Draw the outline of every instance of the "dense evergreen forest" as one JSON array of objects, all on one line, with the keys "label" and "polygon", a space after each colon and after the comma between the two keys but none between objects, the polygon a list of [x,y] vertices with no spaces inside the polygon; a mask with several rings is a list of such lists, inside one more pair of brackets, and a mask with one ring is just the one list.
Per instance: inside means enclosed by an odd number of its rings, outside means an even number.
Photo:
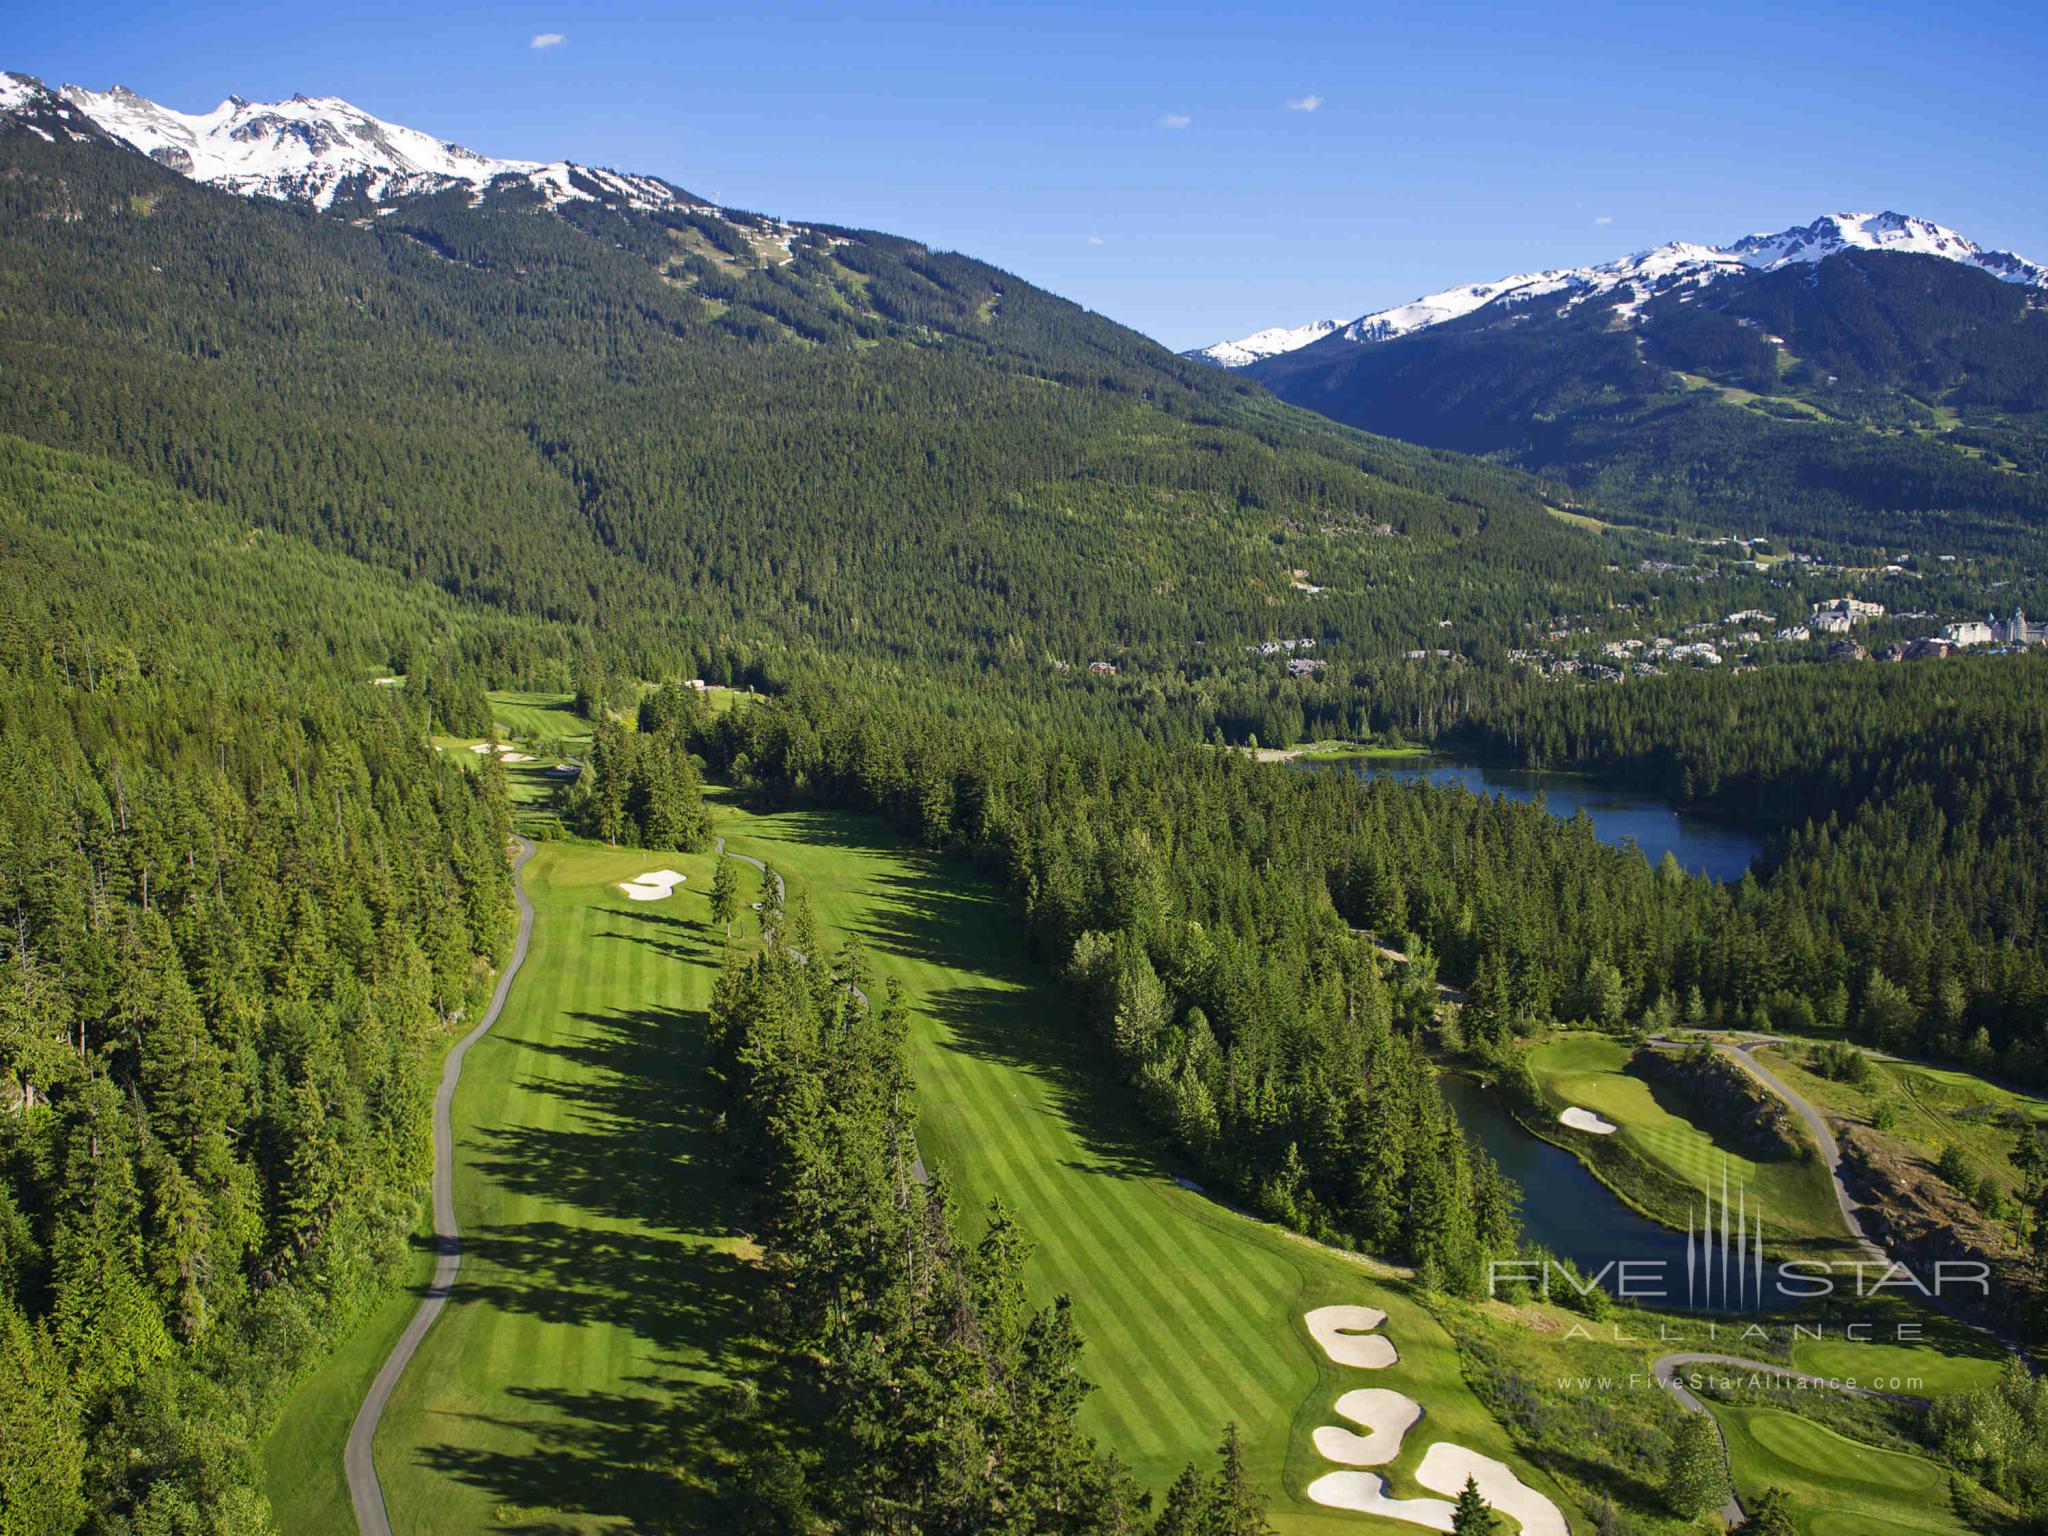
[{"label": "dense evergreen forest", "polygon": [[[983,264],[868,233],[797,242],[787,263],[700,274],[672,218],[599,208],[562,217],[443,196],[367,226],[198,188],[129,152],[0,134],[1,423],[21,436],[109,457],[241,514],[513,612],[602,628],[649,672],[772,679],[821,649],[884,666],[963,664],[1029,676],[1106,659],[1154,669],[1229,665],[1248,641],[1316,633],[1380,654],[1432,643],[1443,612],[1484,611],[1502,636],[1610,577],[1592,541],[1542,515],[1539,486],[1514,472],[1344,433]],[[1331,590],[1314,603],[1288,577],[1302,568]],[[778,317],[805,303],[819,318],[798,329]]]},{"label": "dense evergreen forest", "polygon": [[[559,812],[580,835],[659,849],[703,841],[705,769],[763,798],[863,808],[995,875],[1140,1109],[1192,1175],[1317,1238],[1413,1262],[1429,1287],[1473,1294],[1489,1257],[1519,1249],[1514,1192],[1460,1133],[1432,1079],[1434,1052],[1494,1059],[1550,1021],[1836,1030],[2048,1085],[2047,658],[1690,675],[1590,689],[1507,664],[1534,625],[1667,599],[1705,615],[1733,605],[1692,575],[1651,577],[1545,507],[1559,490],[1514,469],[1372,439],[1297,411],[983,264],[863,230],[798,231],[783,260],[766,220],[445,196],[372,219],[237,201],[109,145],[0,137],[0,1134],[0,1484],[38,1536],[264,1531],[251,1449],[285,1390],[382,1291],[424,1196],[433,1063],[490,986],[510,925],[503,767],[445,762],[430,738],[490,733],[485,687],[575,689],[593,738]],[[1143,1517],[1113,1459],[1075,1429],[1084,1355],[1063,1308],[1029,1309],[1017,1279],[1027,1233],[910,1179],[901,1000],[860,1001],[861,962],[792,940],[722,978],[714,1024],[735,1136],[758,1166],[761,1233],[788,1351],[774,1394],[820,1426],[807,1447],[758,1446],[744,1469],[756,1528],[802,1530],[832,1507],[875,1529],[1127,1531]],[[2030,356],[1984,340],[2039,324],[1994,308],[1969,336],[1915,330],[1908,268],[1869,267],[1901,348],[1861,351],[1850,300],[1757,290],[1758,313],[1873,403],[1910,385],[1975,411],[2002,469],[1870,419],[1820,428],[1894,442],[1900,469],[1886,539],[1967,500],[1970,548],[2031,548]],[[1591,769],[1773,828],[1766,865],[1727,887],[1647,863],[1536,807],[1257,764],[1221,744],[1323,731],[1462,737],[1517,763]],[[1629,410],[1565,420],[1637,445],[1594,478],[1648,517],[1695,505],[1654,463],[1741,488],[1790,529],[1870,509],[1721,404],[1668,399],[1660,368],[1751,376],[1743,326],[1695,316],[1615,375]],[[1185,1481],[1161,1528],[1241,1536],[1258,1530],[1222,1426],[1221,1472]],[[754,683],[768,701],[712,719],[681,678]],[[1313,637],[1321,673],[1290,678],[1248,645]],[[1438,1018],[1438,978],[1467,994],[1454,1024]]]},{"label": "dense evergreen forest", "polygon": [[[425,1194],[432,1067],[452,1026],[481,1002],[510,929],[503,784],[441,760],[424,742],[428,709],[482,711],[481,695],[461,687],[450,605],[383,573],[265,534],[106,466],[0,441],[0,1108],[0,1504],[11,1532],[255,1533],[269,1528],[252,1447],[286,1389],[385,1289]],[[415,693],[368,688],[366,663],[403,647],[451,681]],[[308,623],[307,592],[322,595],[319,622]]]}]

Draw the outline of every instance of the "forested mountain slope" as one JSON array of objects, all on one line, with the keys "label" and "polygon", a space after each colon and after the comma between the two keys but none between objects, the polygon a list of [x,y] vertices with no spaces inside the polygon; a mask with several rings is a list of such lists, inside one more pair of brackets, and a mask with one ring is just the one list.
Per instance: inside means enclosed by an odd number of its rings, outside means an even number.
[{"label": "forested mountain slope", "polygon": [[[549,204],[528,189],[418,197],[354,218],[197,187],[123,146],[46,139],[20,125],[0,132],[0,424],[29,438],[110,456],[247,517],[525,615],[594,623],[682,668],[742,668],[825,648],[877,662],[976,663],[1039,673],[1107,658],[1182,668],[1279,634],[1339,635],[1366,651],[1413,647],[1432,635],[1448,588],[1487,598],[1505,628],[1607,574],[1591,539],[1542,516],[1536,484],[1515,473],[1340,432],[986,265],[891,237],[588,200]],[[1330,589],[1313,606],[1289,574],[1305,568]]]},{"label": "forested mountain slope", "polygon": [[1720,276],[1709,285],[1641,298],[1621,289],[1568,306],[1499,303],[1409,334],[1363,344],[1341,334],[1244,369],[1283,398],[1368,430],[1498,459],[1563,479],[1610,506],[1660,518],[1717,520],[1750,530],[1873,545],[1992,550],[2034,546],[2048,517],[2048,309],[2042,290],[1931,255],[1847,249],[1815,264]]},{"label": "forested mountain slope", "polygon": [[[451,1024],[481,1002],[510,929],[502,783],[439,757],[425,745],[426,714],[475,727],[482,697],[459,680],[462,637],[511,627],[395,577],[246,524],[110,465],[0,438],[0,1158],[0,1501],[38,1530],[257,1532],[266,1528],[251,1442],[296,1374],[384,1287],[425,1185],[431,1065]],[[368,686],[396,650],[417,664],[416,690]]]}]

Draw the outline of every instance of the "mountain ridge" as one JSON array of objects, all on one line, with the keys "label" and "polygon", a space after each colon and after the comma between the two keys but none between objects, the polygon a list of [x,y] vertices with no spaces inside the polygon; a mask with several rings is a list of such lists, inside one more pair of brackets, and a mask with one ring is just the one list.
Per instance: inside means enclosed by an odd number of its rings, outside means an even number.
[{"label": "mountain ridge", "polygon": [[1935,256],[1979,269],[2005,282],[2048,289],[2048,267],[2010,251],[1984,248],[1952,229],[1915,216],[1886,211],[1881,213],[1836,212],[1781,231],[1754,233],[1717,247],[1676,240],[1601,264],[1519,273],[1487,282],[1455,286],[1348,321],[1323,320],[1296,327],[1277,326],[1182,353],[1190,359],[1225,368],[1240,368],[1338,336],[1351,343],[1384,342],[1463,317],[1494,304],[1514,305],[1562,295],[1561,313],[1592,299],[1616,296],[1615,309],[1625,320],[1652,297],[1705,286],[1725,276],[1815,263],[1849,250],[1871,250]]},{"label": "mountain ridge", "polygon": [[572,201],[612,202],[641,210],[715,212],[715,205],[656,176],[559,160],[545,161],[496,157],[377,116],[339,97],[298,94],[279,102],[254,102],[232,93],[209,112],[184,114],[117,84],[101,93],[71,83],[55,89],[31,74],[0,71],[0,116],[12,117],[47,137],[77,130],[73,117],[193,181],[245,195],[299,202],[330,212],[338,200],[388,208],[408,199],[466,187],[474,200],[515,186],[529,191],[551,206]]}]

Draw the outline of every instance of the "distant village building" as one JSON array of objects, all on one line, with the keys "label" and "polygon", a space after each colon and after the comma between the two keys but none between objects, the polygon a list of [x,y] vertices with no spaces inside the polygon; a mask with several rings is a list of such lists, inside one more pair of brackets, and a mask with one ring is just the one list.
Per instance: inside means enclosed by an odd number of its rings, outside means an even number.
[{"label": "distant village building", "polygon": [[1327,662],[1320,659],[1295,658],[1289,660],[1286,664],[1288,675],[1292,677],[1310,676],[1326,668]]},{"label": "distant village building", "polygon": [[1811,639],[1811,631],[1806,625],[1794,624],[1777,630],[1773,638],[1782,642],[1799,642]]},{"label": "distant village building", "polygon": [[1972,620],[1948,624],[1943,629],[1942,638],[1952,646],[1963,647],[1992,644],[1995,638],[1990,623]]},{"label": "distant village building", "polygon": [[1098,660],[1089,663],[1089,670],[1091,674],[1104,675],[1115,675],[1118,670],[1117,666],[1113,663]]},{"label": "distant village building", "polygon": [[1825,615],[1839,615],[1851,623],[1882,617],[1886,610],[1882,604],[1868,602],[1856,599],[1851,595],[1814,604],[1812,610],[1814,619],[1818,621]]},{"label": "distant village building", "polygon": [[1982,645],[2023,646],[2048,643],[2048,624],[2030,622],[2022,609],[2016,608],[2007,618],[1989,617],[1984,621],[1969,620],[1948,624],[1943,629],[1942,638],[1952,645],[1960,647]]},{"label": "distant village building", "polygon": [[1811,620],[1810,627],[1813,632],[1828,634],[1847,634],[1852,626],[1852,620],[1847,612],[1829,611],[1816,611]]}]

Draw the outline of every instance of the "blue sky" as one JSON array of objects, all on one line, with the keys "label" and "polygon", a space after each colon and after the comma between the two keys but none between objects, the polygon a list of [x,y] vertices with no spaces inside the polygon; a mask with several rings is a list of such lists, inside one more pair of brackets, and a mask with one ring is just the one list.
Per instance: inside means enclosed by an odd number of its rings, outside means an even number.
[{"label": "blue sky", "polygon": [[460,5],[108,4],[75,0],[17,11],[0,37],[0,66],[99,87],[118,82],[184,111],[210,107],[223,96],[340,95],[375,113],[500,155],[574,159],[657,173],[720,201],[777,214],[886,229],[976,254],[1182,348],[1280,323],[1353,315],[1459,282],[1603,259],[1674,237],[1714,242],[1843,208],[1893,207],[1948,223],[1980,241],[2048,260],[2048,22],[2017,5],[1588,5],[1271,3],[1248,6],[513,3]]}]

